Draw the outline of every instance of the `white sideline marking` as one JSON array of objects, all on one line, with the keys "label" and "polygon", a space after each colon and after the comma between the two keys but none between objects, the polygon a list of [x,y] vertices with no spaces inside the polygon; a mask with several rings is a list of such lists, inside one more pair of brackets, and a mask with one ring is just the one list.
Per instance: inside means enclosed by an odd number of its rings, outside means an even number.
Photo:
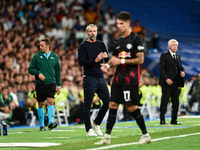
[{"label": "white sideline marking", "polygon": [[85,126],[81,126],[83,127],[70,127],[73,128],[85,129]]},{"label": "white sideline marking", "polygon": [[185,121],[188,122],[200,122],[200,121]]},{"label": "white sideline marking", "polygon": [[44,139],[52,139],[59,138],[57,139],[66,138],[71,138],[69,137],[47,137]]},{"label": "white sideline marking", "polygon": [[70,131],[68,132],[74,131],[76,130],[51,130],[54,131],[58,131],[58,132],[62,131],[63,133],[63,131],[67,132]]},{"label": "white sideline marking", "polygon": [[112,130],[115,132],[122,132],[122,130]]},{"label": "white sideline marking", "polygon": [[55,146],[62,145],[59,143],[0,143],[0,147],[42,147]]},{"label": "white sideline marking", "polygon": [[[98,137],[95,138],[103,138],[103,136],[100,137],[99,135]],[[113,136],[111,137],[109,138],[117,138]]]},{"label": "white sideline marking", "polygon": [[[106,146],[97,148],[85,149],[86,150],[99,150],[112,148],[117,147],[125,146],[130,145],[135,145],[139,143],[137,142],[132,142],[134,143],[129,143],[119,144]],[[200,133],[190,133],[192,134],[179,135],[179,136],[165,137],[156,139],[152,139],[151,142],[156,141],[167,139],[176,138],[185,137],[193,135],[197,135],[200,134]]]},{"label": "white sideline marking", "polygon": [[181,116],[177,118],[200,118],[200,115],[196,115],[192,116]]},{"label": "white sideline marking", "polygon": [[11,134],[22,133],[24,132],[14,132],[12,133],[8,133]]}]

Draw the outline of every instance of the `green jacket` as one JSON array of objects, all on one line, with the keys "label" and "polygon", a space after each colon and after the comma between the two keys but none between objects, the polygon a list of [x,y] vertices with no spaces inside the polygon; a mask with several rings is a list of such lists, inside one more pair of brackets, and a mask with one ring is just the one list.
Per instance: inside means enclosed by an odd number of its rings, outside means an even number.
[{"label": "green jacket", "polygon": [[8,98],[9,99],[5,99],[3,96],[3,94],[0,94],[0,107],[3,107],[8,106],[10,109],[10,105],[8,104],[12,103],[10,102],[14,100],[13,99],[11,95],[9,93]]},{"label": "green jacket", "polygon": [[[36,83],[49,84],[55,83],[58,85],[56,86],[61,86],[61,82],[60,69],[59,59],[57,55],[53,52],[51,50],[51,53],[48,59],[45,57],[42,51],[36,53],[33,57],[31,61],[29,66],[28,71],[30,74],[35,75]],[[45,77],[45,81],[40,80],[38,76],[41,72]]]}]

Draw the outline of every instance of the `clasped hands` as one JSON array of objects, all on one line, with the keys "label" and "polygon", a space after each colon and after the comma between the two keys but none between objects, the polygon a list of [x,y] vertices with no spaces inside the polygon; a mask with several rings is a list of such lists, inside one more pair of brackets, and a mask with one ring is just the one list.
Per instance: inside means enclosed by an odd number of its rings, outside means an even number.
[{"label": "clasped hands", "polygon": [[108,54],[105,52],[101,52],[97,57],[95,60],[96,63],[100,61],[102,60],[100,59],[107,58],[108,58]]}]

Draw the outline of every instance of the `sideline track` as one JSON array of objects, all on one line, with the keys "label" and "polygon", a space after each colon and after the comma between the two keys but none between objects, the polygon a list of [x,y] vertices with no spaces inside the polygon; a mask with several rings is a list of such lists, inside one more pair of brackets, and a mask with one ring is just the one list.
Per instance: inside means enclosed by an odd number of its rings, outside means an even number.
[{"label": "sideline track", "polygon": [[[102,150],[112,148],[126,146],[131,145],[135,145],[139,143],[137,142],[132,142],[134,143],[129,143],[119,144],[106,146],[97,148],[98,147],[89,149],[83,149],[86,150]],[[156,139],[152,139],[151,142],[163,140],[167,139],[176,138],[186,137],[189,136],[196,135],[200,134],[200,133],[192,133],[190,134],[181,135],[177,136],[165,137]]]},{"label": "sideline track", "polygon": [[[28,126],[30,125],[18,126],[8,127],[8,129],[12,129],[27,128],[39,128],[40,126],[38,123],[36,126],[32,127]],[[185,116],[180,116],[177,118],[200,118],[200,115],[187,115]],[[155,121],[160,119],[158,118],[154,118],[156,119],[151,120],[148,118],[146,118],[145,121]],[[119,122],[135,122],[135,120],[131,120],[133,121],[116,121],[116,123]],[[74,123],[70,123],[69,125],[70,127],[76,125]],[[172,118],[167,116],[166,118],[167,119],[165,120],[170,119]],[[102,122],[102,124],[106,124],[106,122]],[[84,127],[78,127],[81,128],[86,128]],[[59,124],[58,126],[60,126]],[[103,128],[102,126],[101,128]]]}]

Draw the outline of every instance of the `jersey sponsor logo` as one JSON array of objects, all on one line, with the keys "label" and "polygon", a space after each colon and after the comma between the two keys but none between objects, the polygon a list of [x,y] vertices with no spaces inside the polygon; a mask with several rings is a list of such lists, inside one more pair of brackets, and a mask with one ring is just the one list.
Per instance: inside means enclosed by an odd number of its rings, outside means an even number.
[{"label": "jersey sponsor logo", "polygon": [[133,47],[132,44],[128,44],[126,45],[127,49],[131,49]]},{"label": "jersey sponsor logo", "polygon": [[137,48],[139,51],[144,50],[144,46],[139,45],[138,47],[137,45]]},{"label": "jersey sponsor logo", "polygon": [[130,52],[123,51],[119,53],[118,56],[120,58],[124,58],[131,57],[131,56]]},{"label": "jersey sponsor logo", "polygon": [[117,46],[116,49],[119,49],[120,47],[121,46]]},{"label": "jersey sponsor logo", "polygon": [[54,59],[54,57],[50,57],[50,59]]}]

